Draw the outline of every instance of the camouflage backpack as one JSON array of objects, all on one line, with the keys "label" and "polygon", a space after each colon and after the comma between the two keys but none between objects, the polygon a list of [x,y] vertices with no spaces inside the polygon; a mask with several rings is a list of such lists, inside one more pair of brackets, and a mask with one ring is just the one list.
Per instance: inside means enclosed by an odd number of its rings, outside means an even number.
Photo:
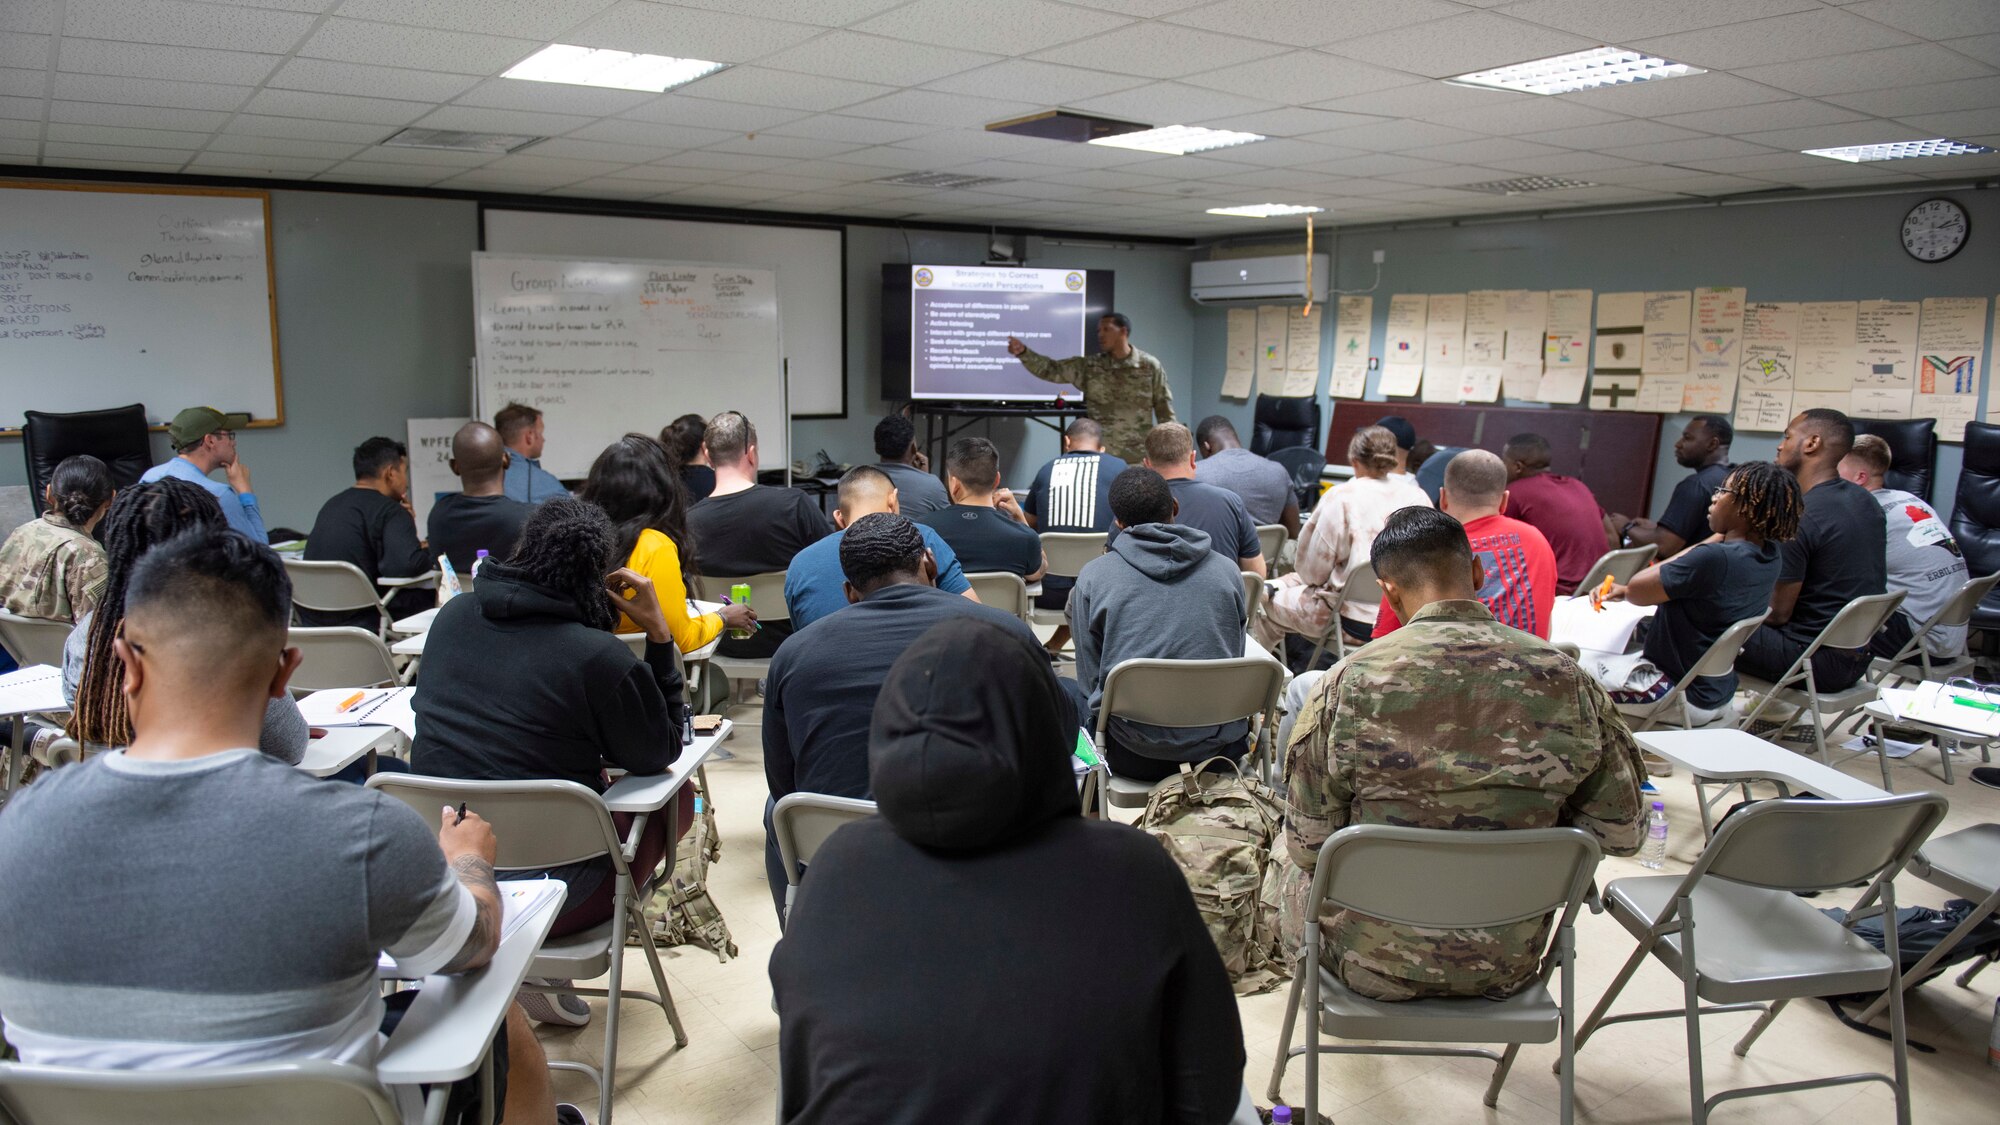
[{"label": "camouflage backpack", "polygon": [[1219,756],[1197,766],[1182,764],[1178,778],[1155,788],[1137,825],[1160,841],[1186,877],[1197,906],[1239,995],[1269,991],[1290,976],[1279,941],[1275,890],[1278,868],[1271,855],[1282,817],[1281,801],[1266,784],[1246,777],[1234,761]]},{"label": "camouflage backpack", "polygon": [[720,841],[713,808],[705,788],[698,782],[689,782],[696,787],[694,824],[679,843],[675,868],[655,890],[644,912],[649,920],[649,933],[628,932],[627,945],[635,945],[649,939],[660,949],[690,944],[713,952],[725,963],[739,953],[725,919],[705,888],[708,865],[720,859]]}]

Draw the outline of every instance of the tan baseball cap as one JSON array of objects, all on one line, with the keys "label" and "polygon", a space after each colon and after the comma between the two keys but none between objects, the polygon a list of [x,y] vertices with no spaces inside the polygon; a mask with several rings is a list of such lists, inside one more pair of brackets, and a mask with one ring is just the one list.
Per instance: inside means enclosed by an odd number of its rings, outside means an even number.
[{"label": "tan baseball cap", "polygon": [[174,416],[167,427],[171,443],[177,449],[197,442],[209,434],[219,431],[233,431],[245,426],[252,420],[248,413],[223,413],[211,407],[192,407],[184,409]]}]

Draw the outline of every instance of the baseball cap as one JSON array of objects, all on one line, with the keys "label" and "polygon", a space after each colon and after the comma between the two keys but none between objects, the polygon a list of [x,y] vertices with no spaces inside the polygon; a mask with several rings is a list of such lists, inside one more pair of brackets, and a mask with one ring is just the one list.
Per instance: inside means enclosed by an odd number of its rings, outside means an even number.
[{"label": "baseball cap", "polygon": [[169,423],[167,428],[171,443],[176,449],[193,444],[209,434],[219,431],[240,429],[250,423],[251,417],[248,413],[223,413],[211,407],[193,407],[180,410]]},{"label": "baseball cap", "polygon": [[1395,438],[1397,446],[1404,451],[1412,450],[1416,444],[1417,436],[1413,425],[1401,416],[1390,415],[1381,418],[1374,424],[1390,431]]}]

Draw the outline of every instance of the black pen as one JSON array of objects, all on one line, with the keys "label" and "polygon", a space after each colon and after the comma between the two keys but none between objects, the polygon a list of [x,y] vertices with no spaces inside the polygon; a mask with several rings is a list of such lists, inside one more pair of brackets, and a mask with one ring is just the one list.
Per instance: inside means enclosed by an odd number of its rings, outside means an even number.
[{"label": "black pen", "polygon": [[466,815],[467,809],[466,803],[462,802],[458,808],[455,825],[463,822]]}]

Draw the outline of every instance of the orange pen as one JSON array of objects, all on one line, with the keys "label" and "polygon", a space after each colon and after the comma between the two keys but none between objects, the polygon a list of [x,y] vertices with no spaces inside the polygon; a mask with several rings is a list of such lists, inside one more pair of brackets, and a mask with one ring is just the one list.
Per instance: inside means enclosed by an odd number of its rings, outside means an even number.
[{"label": "orange pen", "polygon": [[344,713],[367,697],[365,691],[357,691],[351,696],[341,702],[336,709],[336,713]]},{"label": "orange pen", "polygon": [[1595,592],[1592,600],[1594,612],[1602,612],[1602,600],[1608,596],[1614,585],[1613,575],[1607,574],[1604,578],[1600,586]]}]

